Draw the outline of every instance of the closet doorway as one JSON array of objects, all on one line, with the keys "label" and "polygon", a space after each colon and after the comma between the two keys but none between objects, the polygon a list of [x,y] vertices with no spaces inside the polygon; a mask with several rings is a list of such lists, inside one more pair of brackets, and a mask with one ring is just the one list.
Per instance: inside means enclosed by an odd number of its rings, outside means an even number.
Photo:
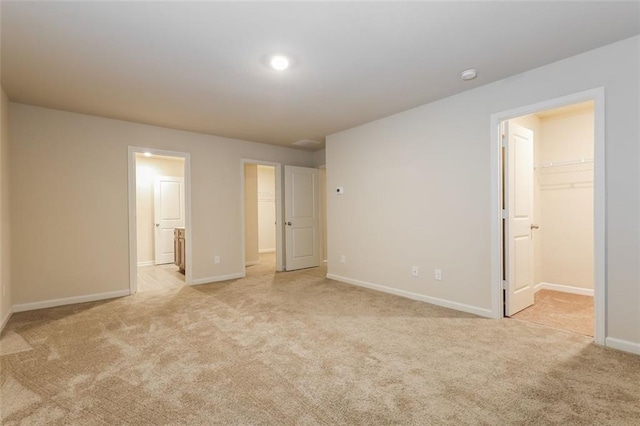
[{"label": "closet doorway", "polygon": [[594,301],[595,275],[594,220],[594,152],[595,124],[594,101],[585,101],[513,118],[502,122],[501,127],[503,141],[502,156],[503,249],[504,309],[505,316],[587,336],[594,336],[595,324]]},{"label": "closet doorway", "polygon": [[243,247],[245,266],[245,272],[248,276],[252,275],[269,274],[282,270],[282,240],[281,227],[278,220],[281,213],[280,201],[281,197],[280,187],[281,183],[281,168],[279,164],[248,160],[242,160],[243,181],[242,190],[244,225],[243,230],[244,236]]}]

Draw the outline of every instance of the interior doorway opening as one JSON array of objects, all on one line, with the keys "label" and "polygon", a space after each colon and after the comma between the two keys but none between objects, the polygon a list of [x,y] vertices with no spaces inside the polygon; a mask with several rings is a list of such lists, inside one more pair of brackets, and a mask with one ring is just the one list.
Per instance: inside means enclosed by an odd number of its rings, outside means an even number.
[{"label": "interior doorway opening", "polygon": [[245,263],[246,273],[250,274],[259,270],[261,273],[276,272],[277,268],[278,246],[277,202],[276,169],[274,165],[247,162],[243,164],[244,170],[244,231]]},{"label": "interior doorway opening", "polygon": [[129,180],[128,185],[129,209],[130,293],[175,290],[191,282],[192,271],[191,264],[190,211],[190,197],[189,193],[190,171],[189,154],[177,152],[135,147],[129,147]]},{"label": "interior doorway opening", "polygon": [[510,317],[584,335],[594,336],[596,330],[594,301],[596,279],[594,182],[595,148],[595,104],[592,99],[511,118],[501,122],[502,158],[502,265],[504,316]]},{"label": "interior doorway opening", "polygon": [[257,273],[272,273],[284,271],[284,249],[283,238],[284,232],[282,219],[282,166],[278,163],[273,163],[266,161],[242,159],[240,166],[241,185],[242,237],[242,253],[246,274]]},{"label": "interior doorway opening", "polygon": [[184,158],[150,154],[152,153],[135,153],[136,183],[136,205],[137,275],[137,292],[174,289],[184,285],[185,281],[185,207],[185,163]]}]

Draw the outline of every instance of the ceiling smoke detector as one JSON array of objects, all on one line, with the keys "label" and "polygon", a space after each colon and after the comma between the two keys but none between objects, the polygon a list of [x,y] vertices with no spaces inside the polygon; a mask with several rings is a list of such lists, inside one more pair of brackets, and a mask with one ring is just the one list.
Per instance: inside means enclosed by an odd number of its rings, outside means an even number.
[{"label": "ceiling smoke detector", "polygon": [[314,140],[306,139],[301,139],[291,144],[293,145],[301,147],[310,147],[320,145],[320,142]]},{"label": "ceiling smoke detector", "polygon": [[477,76],[477,69],[467,69],[461,73],[461,78],[466,81],[475,79]]}]

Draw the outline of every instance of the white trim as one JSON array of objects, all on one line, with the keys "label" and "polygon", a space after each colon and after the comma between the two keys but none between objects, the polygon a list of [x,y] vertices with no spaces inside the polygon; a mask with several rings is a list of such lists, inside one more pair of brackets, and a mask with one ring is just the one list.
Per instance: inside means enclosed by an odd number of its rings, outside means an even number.
[{"label": "white trim", "polygon": [[2,321],[0,325],[0,332],[2,332],[10,319],[14,312],[14,308],[10,306],[9,311],[5,317]]},{"label": "white trim", "polygon": [[155,265],[155,261],[141,261],[143,262],[138,262],[137,265],[139,267],[147,266],[151,266]]},{"label": "white trim", "polygon": [[[136,204],[136,196],[135,155],[134,157],[135,152],[131,146],[129,146],[127,159],[128,163],[128,190],[128,212],[129,216],[128,220],[129,224],[129,232],[128,236],[129,240],[129,280],[130,294],[133,294],[137,292],[137,239]],[[136,268],[132,267],[136,264]]]},{"label": "white trim", "polygon": [[633,342],[615,338],[607,337],[606,340],[606,346],[615,349],[627,352],[634,354],[640,355],[640,343]]},{"label": "white trim", "polygon": [[245,193],[245,177],[244,168],[245,164],[254,164],[258,165],[271,166],[275,168],[275,177],[276,231],[276,271],[280,272],[284,270],[284,259],[283,240],[284,224],[282,210],[282,167],[281,163],[277,163],[259,160],[245,159],[241,159],[241,165],[240,169],[241,179],[240,189],[241,233],[241,259],[246,259],[245,234],[245,205],[244,201]]},{"label": "white trim", "polygon": [[594,277],[594,299],[595,321],[594,339],[597,344],[605,345],[606,325],[606,242],[605,143],[605,89],[601,87],[494,114],[490,116],[491,204],[492,260],[491,264],[492,278],[492,318],[503,318],[502,265],[502,215],[500,202],[501,198],[501,150],[500,123],[513,118],[563,106],[586,101],[594,101],[594,262],[595,266]]},{"label": "white trim", "polygon": [[592,289],[583,288],[565,285],[544,282],[540,282],[534,286],[534,292],[544,289],[549,290],[580,295],[590,296],[594,297],[594,290]]},{"label": "white trim", "polygon": [[473,314],[484,317],[492,318],[493,314],[491,310],[438,298],[433,297],[411,292],[394,288],[372,283],[332,274],[328,274],[325,276],[329,279],[370,289],[407,298],[424,302],[448,308]]},{"label": "white trim", "polygon": [[606,291],[607,287],[606,276],[606,203],[605,154],[605,97],[604,88],[600,88],[593,91],[592,96],[594,103],[594,220],[594,306],[595,315],[594,338],[596,344],[606,345]]},{"label": "white trim", "polygon": [[276,220],[277,224],[276,229],[276,271],[280,272],[285,270],[285,259],[284,236],[284,224],[283,201],[284,200],[283,193],[283,167],[279,164],[274,166],[276,169]]},{"label": "white trim", "polygon": [[259,249],[259,253],[261,254],[265,253],[269,253],[276,252],[276,248],[269,248],[265,249]]},{"label": "white trim", "polygon": [[194,286],[206,284],[225,281],[239,279],[246,277],[244,273],[236,273],[232,274],[205,278],[193,279],[190,285]]},{"label": "white trim", "polygon": [[83,303],[102,300],[123,297],[131,295],[129,289],[123,290],[79,296],[42,301],[24,304],[13,305],[13,312],[21,312],[41,309],[74,304]]},{"label": "white trim", "polygon": [[135,154],[140,153],[149,152],[153,155],[157,155],[184,158],[185,206],[186,259],[185,283],[190,285],[192,278],[193,263],[191,219],[191,174],[190,153],[133,146],[128,146],[128,199],[129,221],[129,294],[135,294],[137,291],[137,239],[136,206],[136,179]]},{"label": "white trim", "polygon": [[502,130],[501,119],[492,114],[490,129],[490,144],[491,210],[491,245],[492,249],[491,274],[491,303],[492,317],[498,319],[504,317],[503,298],[504,280],[502,266],[502,252],[503,248],[502,231],[503,212],[501,187],[502,179],[502,136]]},{"label": "white trim", "polygon": [[252,261],[246,262],[245,260],[245,267],[252,266],[254,266],[260,263],[260,261],[258,260],[254,260],[256,261]]}]

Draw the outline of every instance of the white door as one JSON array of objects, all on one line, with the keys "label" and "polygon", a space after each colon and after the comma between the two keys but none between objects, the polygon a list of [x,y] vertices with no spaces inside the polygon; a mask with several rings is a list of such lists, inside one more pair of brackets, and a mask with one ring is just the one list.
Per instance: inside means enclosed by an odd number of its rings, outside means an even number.
[{"label": "white door", "polygon": [[289,166],[285,166],[285,242],[286,264],[284,268],[288,271],[319,266],[322,260],[320,233],[320,211],[319,204],[320,200],[319,173],[318,169]]},{"label": "white door", "polygon": [[174,262],[174,228],[185,226],[185,206],[184,179],[181,177],[175,177],[157,176],[155,180],[154,193],[154,201],[155,207],[154,211],[155,221],[155,264],[164,264]]},{"label": "white door", "polygon": [[505,260],[507,285],[506,298],[506,315],[512,315],[534,304],[533,263],[533,247],[531,235],[533,219],[533,131],[509,122],[505,123],[506,147],[505,187],[507,217],[505,229],[505,239],[506,243]]}]

